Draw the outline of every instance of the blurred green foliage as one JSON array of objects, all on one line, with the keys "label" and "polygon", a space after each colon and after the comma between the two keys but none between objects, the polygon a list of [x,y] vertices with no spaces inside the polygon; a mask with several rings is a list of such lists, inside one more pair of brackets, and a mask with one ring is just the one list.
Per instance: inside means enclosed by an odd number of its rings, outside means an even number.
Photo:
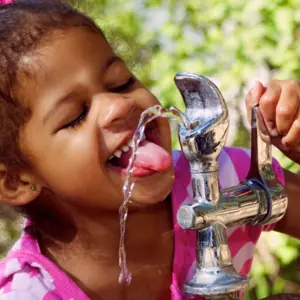
[{"label": "blurred green foliage", "polygon": [[[271,78],[284,79],[300,79],[300,44],[298,40],[300,36],[300,0],[292,0],[169,0],[74,0],[80,8],[94,18],[104,31],[117,52],[123,57],[141,80],[160,100],[165,107],[173,105],[184,110],[182,100],[173,83],[173,78],[176,72],[183,71],[195,72],[210,77],[218,86],[224,95],[230,111],[231,125],[228,143],[243,147],[249,147],[249,134],[244,105],[245,94],[257,79],[266,84]],[[300,242],[278,233],[265,233],[260,241],[252,268],[251,285],[247,293],[247,299],[255,299],[282,292],[300,292],[300,262],[299,258]],[[5,250],[8,241],[15,239],[17,227],[11,226],[11,215],[8,220],[0,224],[7,235],[5,244],[0,242],[0,250]],[[278,151],[274,154],[279,158],[282,165],[296,172],[300,172],[300,166],[287,159]],[[4,211],[3,218],[8,214]]]},{"label": "blurred green foliage", "polygon": [[224,95],[231,112],[231,131],[229,139],[230,144],[247,147],[249,142],[249,136],[248,125],[245,117],[244,96],[257,79],[266,84],[271,78],[284,79],[299,79],[300,75],[300,45],[298,41],[300,34],[300,0],[225,0],[208,0],[204,1],[190,0],[81,0],[80,7],[96,20],[104,31],[117,52],[126,60],[141,80],[160,100],[165,107],[173,105],[179,108],[184,109],[182,100],[173,83],[173,78],[176,72],[183,71],[195,72],[209,77],[217,84]]},{"label": "blurred green foliage", "polygon": [[[296,0],[202,0],[87,0],[81,3],[81,8],[89,13],[103,29],[119,54],[127,61],[141,80],[160,100],[165,107],[173,106],[184,109],[182,100],[173,83],[173,78],[176,72],[183,71],[195,72],[209,77],[218,85],[224,96],[230,111],[231,125],[228,143],[236,146],[249,147],[249,134],[244,105],[244,97],[255,81],[260,80],[265,84],[271,79],[300,79],[300,44],[298,40],[300,36],[300,1]],[[265,233],[257,249],[251,277],[251,286],[247,294],[247,299],[255,299],[282,292],[300,292],[300,263],[299,258],[300,242],[278,233]],[[278,150],[274,153],[283,166],[295,172],[300,172],[300,166],[285,158]]]}]

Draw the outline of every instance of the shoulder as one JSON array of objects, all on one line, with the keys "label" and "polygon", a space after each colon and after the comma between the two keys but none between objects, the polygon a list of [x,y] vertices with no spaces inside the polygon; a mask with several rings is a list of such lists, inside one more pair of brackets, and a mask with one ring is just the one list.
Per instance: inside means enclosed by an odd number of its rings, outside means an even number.
[{"label": "shoulder", "polygon": [[43,299],[58,299],[55,295],[55,291],[54,280],[43,265],[42,255],[41,253],[35,236],[33,227],[27,219],[24,225],[24,229],[19,239],[10,250],[7,255],[0,263],[0,300],[11,300],[20,299],[24,300]]},{"label": "shoulder", "polygon": [[[248,171],[250,166],[250,152],[245,149],[233,147],[224,147],[219,157],[219,171],[220,183],[223,188],[229,187],[237,184],[246,177]],[[182,151],[176,150],[173,153],[173,163],[176,177],[180,177],[182,181],[183,180],[188,182],[188,180],[190,177],[189,164],[184,155]]]},{"label": "shoulder", "polygon": [[[20,299],[24,300],[41,299],[45,299],[50,295],[54,295],[52,293],[55,289],[52,278],[42,266],[32,260],[28,259],[27,255],[21,252],[15,252],[15,254],[4,259],[0,264],[0,300],[11,300]],[[54,296],[50,299],[56,299]]]},{"label": "shoulder", "polygon": [[188,162],[183,153],[181,150],[173,150],[172,153],[173,166],[175,170],[185,168],[187,168],[188,170],[189,166]]},{"label": "shoulder", "polygon": [[0,263],[0,300],[49,300],[76,299],[87,300],[88,298],[80,288],[73,282],[71,278],[53,262],[43,255],[38,244],[35,227],[30,222],[26,222],[23,232],[20,238],[8,253],[7,257]]},{"label": "shoulder", "polygon": [[[238,181],[234,185],[241,181],[245,179],[248,173],[250,167],[251,159],[251,153],[249,149],[240,148],[234,147],[224,147],[224,150],[221,152],[219,160],[220,170],[220,178],[221,186],[225,188],[233,184],[229,184],[222,185],[221,175],[225,176],[225,177],[229,174],[236,174]],[[283,169],[278,161],[274,157],[272,160],[272,164],[275,175],[282,185],[284,185],[284,173]]]},{"label": "shoulder", "polygon": [[[222,166],[228,162],[230,161],[234,163],[235,165],[239,162],[240,163],[244,163],[238,165],[242,168],[246,168],[243,166],[248,166],[249,168],[250,162],[250,151],[246,149],[242,148],[234,147],[224,147],[224,148],[221,152],[219,158],[219,162],[220,166]],[[182,151],[180,150],[175,150],[172,152],[173,164],[175,168],[176,168],[184,166],[188,167],[188,162],[185,157]]]},{"label": "shoulder", "polygon": [[237,185],[241,181],[245,179],[249,170],[250,166],[250,151],[246,149],[234,147],[224,147],[223,151],[220,153],[219,160],[219,176],[220,184],[222,188],[226,188]]},{"label": "shoulder", "polygon": [[[251,159],[250,154],[250,150],[242,148],[234,147],[224,147],[220,154],[219,159],[219,174],[220,184],[222,188],[230,187],[236,185],[240,182],[245,179],[248,173],[250,167]],[[173,163],[175,171],[175,175],[181,178],[190,178],[189,169],[189,164],[184,155],[182,151],[178,150],[173,151]],[[273,168],[278,179],[284,185],[284,174],[283,170],[277,160],[274,157],[273,162]]]}]

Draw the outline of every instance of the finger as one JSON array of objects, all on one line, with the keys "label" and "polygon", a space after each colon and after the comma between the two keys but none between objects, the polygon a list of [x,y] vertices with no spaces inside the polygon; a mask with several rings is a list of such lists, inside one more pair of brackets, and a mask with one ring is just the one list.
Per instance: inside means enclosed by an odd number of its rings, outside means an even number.
[{"label": "finger", "polygon": [[261,97],[265,91],[265,87],[258,81],[256,81],[253,87],[248,93],[246,97],[246,106],[248,119],[249,123],[251,123],[252,109],[254,107],[258,104]]},{"label": "finger", "polygon": [[295,149],[300,145],[300,111],[298,108],[297,116],[298,117],[294,120],[290,129],[285,137],[283,137],[282,142],[284,150]]},{"label": "finger", "polygon": [[277,130],[280,135],[286,135],[289,131],[292,125],[297,114],[300,103],[300,98],[297,92],[298,86],[296,90],[292,82],[282,90],[280,98],[276,108],[276,126]]},{"label": "finger", "polygon": [[299,144],[295,147],[292,149],[284,145],[282,141],[283,138],[278,136],[279,137],[273,138],[272,139],[272,144],[281,151],[289,158],[294,161],[300,163],[300,144]]},{"label": "finger", "polygon": [[260,110],[263,116],[265,122],[270,134],[274,137],[278,136],[278,133],[276,129],[276,108],[280,97],[281,91],[281,86],[275,81],[271,81],[268,86],[265,92],[262,96],[259,103],[260,107]]}]

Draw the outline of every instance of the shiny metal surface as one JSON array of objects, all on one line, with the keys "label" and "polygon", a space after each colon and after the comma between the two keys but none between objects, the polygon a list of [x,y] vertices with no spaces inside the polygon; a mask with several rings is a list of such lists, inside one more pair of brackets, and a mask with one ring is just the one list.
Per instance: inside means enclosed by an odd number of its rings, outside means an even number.
[{"label": "shiny metal surface", "polygon": [[184,100],[186,107],[186,116],[190,124],[189,130],[180,126],[179,135],[181,147],[190,164],[190,168],[192,175],[192,179],[195,196],[208,201],[217,201],[219,197],[218,178],[218,169],[217,158],[225,144],[228,133],[229,122],[227,109],[224,99],[215,85],[205,77],[190,73],[178,73],[175,77],[175,82]]},{"label": "shiny metal surface", "polygon": [[198,203],[194,201],[192,204],[181,206],[178,211],[177,218],[178,222],[182,228],[187,229],[193,229],[193,230],[206,228],[217,221],[227,227],[228,227],[246,224],[257,224],[257,218],[262,215],[265,216],[267,212],[266,201],[267,203],[265,190],[262,186],[255,182],[247,181],[235,187],[222,190],[221,196],[219,202],[216,204],[201,202]]},{"label": "shiny metal surface", "polygon": [[247,278],[238,274],[233,268],[231,254],[228,245],[226,229],[221,223],[215,223],[204,229],[197,231],[196,257],[197,261],[196,272],[192,279],[184,285],[185,292],[190,294],[205,295],[205,296],[220,295],[231,293],[242,290],[247,286]]},{"label": "shiny metal surface", "polygon": [[226,141],[229,123],[228,112],[225,102],[218,88],[205,77],[190,73],[178,73],[175,78],[175,82],[186,104],[186,126],[179,129],[179,138],[182,149],[189,162],[192,180],[193,192],[193,202],[180,207],[177,214],[177,221],[182,228],[189,230],[197,230],[196,254],[197,262],[196,271],[192,279],[186,283],[184,288],[187,293],[194,295],[202,295],[209,299],[238,299],[239,292],[247,287],[247,278],[238,274],[234,269],[227,239],[226,227],[248,224],[253,225],[271,223],[279,220],[284,215],[287,205],[287,197],[282,185],[278,182],[272,167],[271,149],[269,136],[258,107],[253,109],[252,123],[251,166],[247,178],[237,186],[226,189],[220,191],[219,186],[217,159]]},{"label": "shiny metal surface", "polygon": [[251,166],[247,178],[251,180],[254,178],[262,184],[264,184],[269,200],[267,214],[257,223],[264,224],[273,223],[279,221],[285,213],[288,202],[287,195],[283,187],[277,179],[272,166],[272,156],[270,138],[262,116],[259,110],[259,107],[255,107],[252,112],[251,137]]},{"label": "shiny metal surface", "polygon": [[234,269],[227,239],[226,228],[222,218],[216,219],[214,214],[218,211],[220,196],[218,173],[218,157],[225,144],[228,132],[229,121],[227,108],[224,99],[216,86],[204,76],[188,73],[178,73],[175,78],[175,82],[186,104],[186,116],[190,123],[190,128],[179,128],[179,140],[184,153],[189,162],[192,180],[193,192],[194,197],[192,206],[184,206],[179,209],[177,217],[179,224],[185,229],[198,229],[197,234],[196,254],[197,260],[196,272],[193,278],[185,284],[184,288],[187,293],[208,296],[226,294],[242,290],[247,286],[247,278],[238,274]]}]

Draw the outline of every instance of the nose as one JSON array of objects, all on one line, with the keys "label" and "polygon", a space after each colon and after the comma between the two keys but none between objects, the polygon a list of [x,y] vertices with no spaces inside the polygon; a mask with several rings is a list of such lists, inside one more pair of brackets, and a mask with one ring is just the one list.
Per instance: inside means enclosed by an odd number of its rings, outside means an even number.
[{"label": "nose", "polygon": [[131,126],[136,126],[138,119],[139,115],[141,114],[141,110],[137,108],[135,102],[132,98],[122,95],[113,94],[109,94],[104,96],[100,101],[100,106],[99,125],[103,128],[121,127],[124,126],[127,128]]}]

